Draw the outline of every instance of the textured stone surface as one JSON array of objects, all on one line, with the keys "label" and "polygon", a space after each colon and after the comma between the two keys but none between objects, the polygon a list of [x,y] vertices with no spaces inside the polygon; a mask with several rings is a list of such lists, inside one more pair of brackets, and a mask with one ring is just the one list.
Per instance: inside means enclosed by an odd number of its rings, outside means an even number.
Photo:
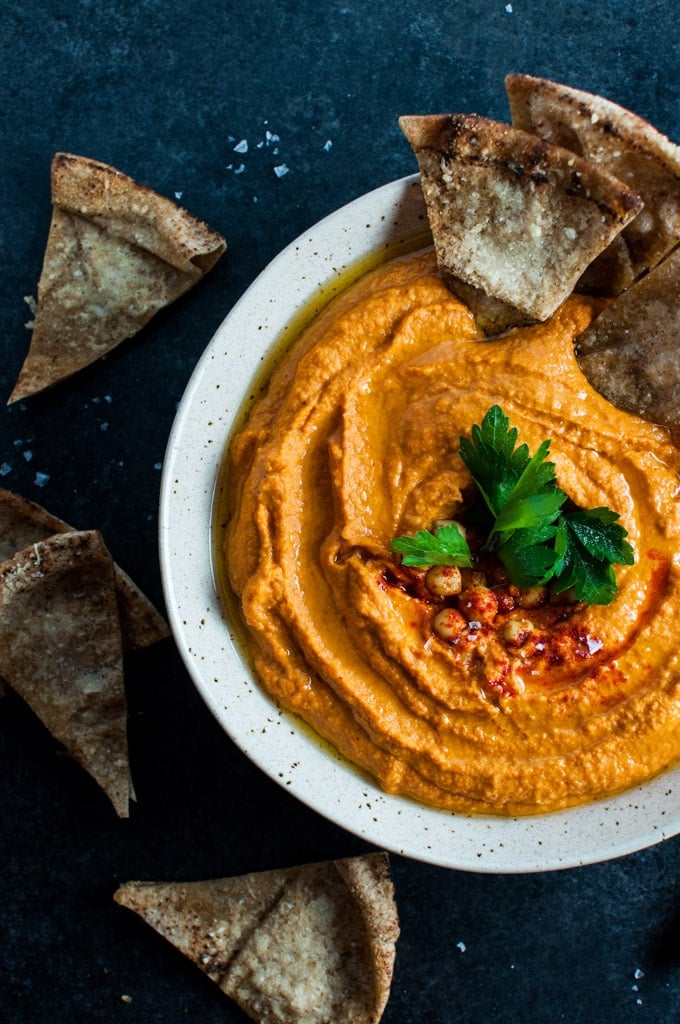
[{"label": "textured stone surface", "polygon": [[[415,160],[397,125],[398,114],[465,110],[506,119],[503,75],[512,70],[544,75],[603,94],[639,112],[676,140],[680,139],[678,28],[674,4],[644,0],[547,3],[542,0],[422,0],[417,6],[402,0],[220,0],[69,0],[36,0],[24,5],[0,4],[0,266],[0,392],[8,397],[27,347],[25,295],[35,294],[49,218],[49,163],[56,149],[70,150],[106,161],[181,202],[227,236],[230,250],[197,288],[105,360],[54,391],[0,413],[0,483],[33,498],[79,528],[100,528],[115,558],[155,600],[160,600],[156,536],[160,466],[170,425],[190,372],[223,316],[260,270],[284,245],[326,213],[373,187],[415,170]],[[231,745],[203,705],[170,642],[129,658],[130,749],[139,800],[129,821],[118,821],[89,777],[63,757],[25,707],[11,694],[0,703],[0,1019],[15,1024],[120,1021],[207,1024],[246,1020],[201,974],[110,900],[120,880],[224,875],[362,852],[364,844],[312,814],[268,780]],[[645,852],[576,871],[513,877],[464,874],[392,859],[402,924],[396,972],[385,1024],[515,1024],[519,1021],[668,1022],[680,1018],[680,840],[672,840]]]}]

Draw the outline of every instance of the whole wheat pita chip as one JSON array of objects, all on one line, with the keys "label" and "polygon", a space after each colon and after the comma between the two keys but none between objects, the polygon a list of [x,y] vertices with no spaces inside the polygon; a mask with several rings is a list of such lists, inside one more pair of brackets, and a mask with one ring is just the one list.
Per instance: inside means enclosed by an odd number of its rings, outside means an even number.
[{"label": "whole wheat pita chip", "polygon": [[640,195],[644,202],[644,210],[623,230],[627,251],[619,250],[618,258],[609,253],[607,266],[600,260],[580,289],[617,295],[643,272],[658,263],[680,240],[680,148],[636,114],[602,97],[547,80],[527,75],[513,74],[505,78],[513,124],[548,141],[565,147],[606,169]]},{"label": "whole wheat pita chip", "polygon": [[141,915],[148,923],[198,965],[255,1020],[275,1024],[378,1024],[389,996],[399,927],[387,855],[375,855],[204,882],[180,883],[128,883],[115,892],[116,901]]},{"label": "whole wheat pita chip", "polygon": [[46,389],[92,363],[137,332],[159,310],[187,291],[213,266],[227,246],[222,236],[181,208],[116,169],[98,161],[67,153],[56,153],[52,163],[52,191],[53,213],[38,290],[38,301],[30,347],[9,404]]},{"label": "whole wheat pita chip", "polygon": [[[454,292],[456,279],[520,313],[499,318],[508,324],[547,319],[571,291],[585,269],[642,207],[638,195],[604,170],[517,128],[472,115],[432,115],[400,118],[399,123],[416,153],[439,267]],[[468,289],[467,301],[474,300]]]},{"label": "whole wheat pita chip", "polygon": [[[53,534],[73,532],[74,528],[39,505],[11,491],[0,488],[0,563],[25,547],[46,539]],[[125,572],[114,564],[116,588],[124,649],[128,651],[147,647],[169,636],[170,632],[167,622],[154,606]]]},{"label": "whole wheat pita chip", "polygon": [[122,647],[112,559],[97,531],[56,534],[16,553],[0,565],[0,675],[26,702],[50,732],[101,786],[122,818],[128,816],[130,788],[126,731],[126,704],[123,680]]},{"label": "whole wheat pita chip", "polygon": [[594,388],[619,408],[670,428],[675,434],[680,425],[680,247],[606,308],[576,341],[577,358],[582,370]]}]

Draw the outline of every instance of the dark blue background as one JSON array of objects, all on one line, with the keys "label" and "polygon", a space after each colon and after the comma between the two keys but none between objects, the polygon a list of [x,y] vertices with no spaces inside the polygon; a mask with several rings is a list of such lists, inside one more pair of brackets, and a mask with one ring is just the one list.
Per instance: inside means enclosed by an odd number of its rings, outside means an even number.
[{"label": "dark blue background", "polygon": [[[415,169],[415,160],[396,123],[400,113],[470,111],[507,119],[503,77],[508,70],[539,74],[601,93],[635,110],[678,141],[680,135],[677,8],[670,0],[591,2],[404,0],[185,0],[34,0],[19,7],[0,0],[0,395],[9,396],[28,344],[24,295],[35,294],[50,215],[49,165],[60,148],[107,161],[186,206],[228,237],[229,251],[205,281],[104,361],[51,392],[0,413],[0,483],[40,502],[78,527],[100,527],[115,558],[157,602],[161,601],[156,535],[160,466],[175,410],[196,360],[227,311],[269,260],[302,230],[355,196]],[[0,702],[0,1020],[18,1024],[38,1022],[238,1022],[246,1019],[199,971],[110,899],[118,882],[131,878],[195,878],[224,875],[362,852],[365,845],[305,809],[256,770],[225,737],[201,702],[170,641],[128,659],[131,764],[139,798],[129,821],[118,821],[90,778],[65,758],[16,696]],[[648,851],[579,870],[524,876],[471,875],[392,858],[403,932],[386,1024],[511,1024],[515,1022],[680,1022],[680,840],[671,840]],[[250,146],[243,156],[233,150],[243,138]],[[278,163],[290,169],[281,179],[273,171]]]}]

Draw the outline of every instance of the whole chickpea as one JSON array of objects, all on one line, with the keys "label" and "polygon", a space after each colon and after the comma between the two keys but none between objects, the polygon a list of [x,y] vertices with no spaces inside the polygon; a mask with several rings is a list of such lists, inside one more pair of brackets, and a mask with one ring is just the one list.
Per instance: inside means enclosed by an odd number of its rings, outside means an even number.
[{"label": "whole chickpea", "polygon": [[435,595],[441,597],[448,597],[457,595],[461,592],[462,586],[462,578],[460,570],[457,566],[440,565],[431,567],[425,575],[425,584],[430,592]]},{"label": "whole chickpea", "polygon": [[526,619],[511,618],[504,624],[502,632],[502,637],[509,646],[516,647],[521,647],[526,643],[533,630],[533,623]]},{"label": "whole chickpea", "polygon": [[533,586],[535,587],[520,588],[517,600],[518,605],[525,609],[537,608],[545,604],[549,598],[548,588],[545,586]]},{"label": "whole chickpea", "polygon": [[467,631],[467,623],[463,616],[455,608],[443,608],[435,616],[433,620],[432,627],[435,634],[439,639],[449,642],[457,641]]},{"label": "whole chickpea", "polygon": [[484,623],[492,623],[498,611],[498,601],[493,591],[484,586],[471,586],[463,591],[458,597],[458,606],[468,622],[477,621]]}]

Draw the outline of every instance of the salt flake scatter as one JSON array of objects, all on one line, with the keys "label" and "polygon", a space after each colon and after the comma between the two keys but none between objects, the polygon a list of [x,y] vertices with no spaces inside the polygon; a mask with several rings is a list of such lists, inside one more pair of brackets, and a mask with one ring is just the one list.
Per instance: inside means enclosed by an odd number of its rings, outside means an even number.
[{"label": "salt flake scatter", "polygon": [[33,452],[30,450],[26,450],[23,452],[23,456],[26,461],[29,462],[32,460],[33,456]]},{"label": "salt flake scatter", "polygon": [[246,139],[243,139],[233,147],[233,151],[240,154],[244,154],[248,152],[248,143]]},{"label": "salt flake scatter", "polygon": [[465,952],[467,947],[466,946],[465,942],[461,941],[459,941],[456,945],[457,945],[457,947],[461,952]]},{"label": "salt flake scatter", "polygon": [[174,195],[177,200],[181,199],[183,195],[183,191],[175,191]]},{"label": "salt flake scatter", "polygon": [[100,424],[100,430],[104,432],[108,430],[109,424],[108,422],[103,422],[101,423]]},{"label": "salt flake scatter", "polygon": [[513,13],[513,8],[512,4],[508,3],[507,5],[506,3],[505,9],[506,13],[510,14]]},{"label": "salt flake scatter", "polygon": [[7,462],[3,462],[0,466],[0,476],[6,476],[11,472],[12,468]]},{"label": "salt flake scatter", "polygon": [[323,148],[327,153],[331,149],[333,144],[331,140],[329,138],[324,144]]},{"label": "salt flake scatter", "polygon": [[15,439],[13,443],[14,447],[21,447],[23,443],[24,443],[22,439]]},{"label": "salt flake scatter", "polygon": [[49,474],[42,472],[38,471],[35,475],[34,484],[39,487],[43,487],[46,485],[50,478]]},{"label": "salt flake scatter", "polygon": [[244,164],[242,162],[238,167],[234,168],[234,174],[240,174],[244,172],[246,168]]},{"label": "salt flake scatter", "polygon": [[154,465],[154,469],[158,471],[160,471],[162,467],[162,463],[160,462],[156,462]]},{"label": "salt flake scatter", "polygon": [[267,130],[265,136],[267,146],[280,142],[280,136]]},{"label": "salt flake scatter", "polygon": [[634,974],[634,978],[639,980],[640,979],[645,976],[644,975],[644,971],[640,968],[639,967],[635,969]]},{"label": "salt flake scatter", "polygon": [[288,167],[285,163],[277,165],[273,168],[275,174],[277,178],[281,178],[286,175],[289,171]]}]

